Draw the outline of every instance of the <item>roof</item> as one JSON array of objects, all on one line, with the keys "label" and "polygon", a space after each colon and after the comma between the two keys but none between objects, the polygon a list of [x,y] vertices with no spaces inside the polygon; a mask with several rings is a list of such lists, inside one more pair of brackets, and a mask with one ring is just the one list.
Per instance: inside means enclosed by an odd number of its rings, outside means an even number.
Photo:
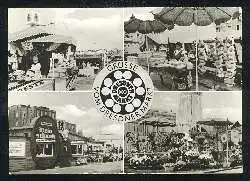
[{"label": "roof", "polygon": [[204,119],[203,121],[198,121],[197,124],[207,125],[212,126],[223,126],[232,125],[233,123],[228,120],[227,120],[220,118],[206,118],[208,119]]},{"label": "roof", "polygon": [[80,135],[76,133],[69,132],[69,135],[75,136],[79,138],[77,139],[71,140],[74,141],[90,141],[90,138]]},{"label": "roof", "polygon": [[144,123],[150,125],[165,126],[169,126],[174,127],[176,124],[176,113],[166,111],[154,110],[150,110],[147,114],[140,119],[140,123]]},{"label": "roof", "polygon": [[122,140],[122,136],[116,134],[110,133],[104,133],[106,134],[101,134],[94,136],[95,140],[99,141],[103,141],[106,142],[104,141],[117,140]]},{"label": "roof", "polygon": [[168,38],[164,38],[164,39],[159,36],[159,34],[148,34],[147,36],[152,40],[158,44],[168,44]]},{"label": "roof", "polygon": [[237,121],[229,128],[231,129],[235,129],[240,128],[241,130],[242,125]]}]

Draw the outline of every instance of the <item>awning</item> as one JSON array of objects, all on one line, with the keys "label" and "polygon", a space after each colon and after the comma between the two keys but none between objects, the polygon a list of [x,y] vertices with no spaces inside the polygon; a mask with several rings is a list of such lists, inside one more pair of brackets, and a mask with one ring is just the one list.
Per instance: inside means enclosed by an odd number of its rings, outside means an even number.
[{"label": "awning", "polygon": [[76,46],[76,41],[73,37],[69,36],[59,35],[50,35],[42,37],[41,37],[34,39],[33,39],[28,42],[41,42],[56,43],[63,44],[61,43],[68,44]]},{"label": "awning", "polygon": [[49,29],[51,28],[45,27],[39,27],[35,26],[33,27],[29,27],[23,30],[10,34],[9,34],[8,38],[8,42],[21,41],[25,41],[35,38],[45,36],[52,34],[53,34],[51,30]]}]

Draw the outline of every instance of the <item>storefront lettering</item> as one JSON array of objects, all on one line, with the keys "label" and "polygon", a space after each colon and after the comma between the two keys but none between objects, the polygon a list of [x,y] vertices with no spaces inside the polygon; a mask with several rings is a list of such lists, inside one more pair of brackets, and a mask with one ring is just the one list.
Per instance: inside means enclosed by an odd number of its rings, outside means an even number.
[{"label": "storefront lettering", "polygon": [[39,133],[36,133],[36,139],[55,139],[55,133],[54,135],[52,130],[47,128],[39,127],[38,130]]},{"label": "storefront lettering", "polygon": [[36,134],[36,138],[39,139],[55,139],[55,135],[53,134],[46,134],[42,133],[40,134]]}]

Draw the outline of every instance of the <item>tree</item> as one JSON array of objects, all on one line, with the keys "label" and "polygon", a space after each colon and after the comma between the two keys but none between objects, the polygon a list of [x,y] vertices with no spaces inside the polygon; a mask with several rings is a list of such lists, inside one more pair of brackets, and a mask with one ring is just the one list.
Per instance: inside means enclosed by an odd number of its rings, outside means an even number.
[{"label": "tree", "polygon": [[77,135],[82,136],[83,136],[83,134],[82,130],[78,130],[77,133]]}]

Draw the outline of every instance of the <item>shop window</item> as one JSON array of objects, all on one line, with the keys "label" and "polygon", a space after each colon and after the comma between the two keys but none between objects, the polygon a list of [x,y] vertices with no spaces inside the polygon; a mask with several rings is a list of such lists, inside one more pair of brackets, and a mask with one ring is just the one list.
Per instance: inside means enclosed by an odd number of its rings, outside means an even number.
[{"label": "shop window", "polygon": [[48,157],[53,156],[53,144],[51,143],[37,143],[37,157]]},{"label": "shop window", "polygon": [[83,153],[83,145],[71,145],[72,155],[82,155]]}]

